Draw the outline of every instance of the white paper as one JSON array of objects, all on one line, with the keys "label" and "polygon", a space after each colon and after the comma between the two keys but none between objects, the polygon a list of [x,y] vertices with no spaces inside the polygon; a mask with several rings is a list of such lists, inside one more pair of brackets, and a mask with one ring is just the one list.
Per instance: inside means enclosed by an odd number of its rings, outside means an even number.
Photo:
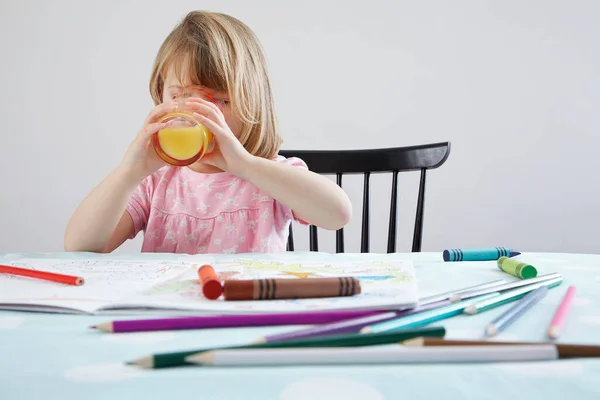
[{"label": "white paper", "polygon": [[[78,276],[85,278],[85,285],[73,286],[24,277],[0,274],[0,308],[25,309],[60,312],[110,313],[110,311],[149,311],[153,309],[174,312],[216,313],[221,314],[238,313],[293,312],[358,309],[389,309],[414,307],[417,303],[419,295],[412,261],[366,260],[358,261],[327,258],[322,260],[311,258],[307,260],[298,259],[283,261],[274,258],[212,257],[192,257],[185,261],[163,260],[116,260],[100,259],[88,260],[66,259],[19,259],[10,265]],[[229,279],[309,279],[319,277],[353,276],[361,281],[361,294],[345,297],[279,300],[242,301],[208,300],[203,297],[197,274],[198,267],[206,263],[212,264],[222,281]]]},{"label": "white paper", "polygon": [[246,301],[225,301],[222,297],[216,300],[207,300],[202,296],[201,287],[197,282],[196,272],[192,271],[170,282],[158,285],[138,295],[120,302],[119,306],[171,307],[184,310],[208,311],[222,313],[290,312],[357,309],[378,309],[407,308],[415,306],[418,301],[418,292],[414,268],[411,261],[337,261],[333,262],[303,261],[286,262],[280,261],[230,257],[232,258],[215,260],[212,265],[222,281],[229,279],[261,279],[266,278],[289,279],[308,279],[319,277],[353,276],[360,280],[362,294],[346,297],[340,297],[305,299]]},{"label": "white paper", "polygon": [[131,296],[155,285],[177,277],[195,267],[190,262],[159,260],[102,260],[44,259],[31,258],[18,260],[10,263],[11,266],[19,267],[83,277],[86,282],[81,286],[74,286],[27,277],[0,273],[0,307],[37,310],[43,310],[47,307],[62,308],[88,312],[93,312],[122,298]]}]

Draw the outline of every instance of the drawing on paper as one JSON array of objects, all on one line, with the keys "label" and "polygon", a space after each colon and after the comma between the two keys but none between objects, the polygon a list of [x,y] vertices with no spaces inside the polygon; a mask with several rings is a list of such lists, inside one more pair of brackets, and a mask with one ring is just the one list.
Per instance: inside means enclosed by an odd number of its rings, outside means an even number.
[{"label": "drawing on paper", "polygon": [[299,262],[289,262],[255,259],[235,258],[218,259],[211,263],[221,280],[233,279],[237,280],[273,278],[280,279],[309,279],[321,277],[354,276],[361,282],[362,293],[356,296],[313,299],[294,299],[263,301],[225,301],[221,298],[217,300],[205,300],[201,293],[201,285],[194,279],[196,272],[192,271],[178,282],[169,282],[146,291],[139,300],[154,302],[161,304],[176,303],[183,307],[198,308],[233,312],[252,311],[256,312],[356,308],[373,308],[390,306],[415,305],[418,298],[414,270],[412,262],[388,262],[374,261],[330,262],[326,263],[313,261]]},{"label": "drawing on paper", "polygon": [[[67,259],[20,259],[13,262],[15,266],[81,276],[86,280],[85,285],[78,287],[56,284],[34,279],[16,279],[0,275],[0,306],[5,308],[11,305],[50,307],[90,312],[120,309],[159,309],[201,311],[224,313],[249,312],[290,312],[307,310],[362,309],[388,309],[416,306],[418,295],[413,265],[411,261],[395,261],[355,260],[328,255],[321,257],[283,257],[267,256],[263,259],[259,258],[233,256],[205,257],[200,260],[197,256],[189,261],[173,260],[137,260],[95,259],[89,260]],[[324,277],[353,276],[361,282],[361,295],[343,297],[257,301],[244,301],[206,300],[203,296],[197,273],[198,266],[206,263],[211,264],[222,281],[230,279],[310,279]]]},{"label": "drawing on paper", "polygon": [[[151,287],[161,282],[178,277],[190,269],[193,264],[176,261],[82,260],[60,259],[19,259],[12,263],[13,266],[84,277],[86,283],[81,286],[64,285],[37,279],[28,278],[16,280],[10,275],[0,274],[0,284],[2,288],[0,295],[0,300],[23,301],[55,302],[60,301],[89,302],[112,301]],[[11,283],[7,284],[10,278]],[[25,292],[28,296],[24,297]]]}]

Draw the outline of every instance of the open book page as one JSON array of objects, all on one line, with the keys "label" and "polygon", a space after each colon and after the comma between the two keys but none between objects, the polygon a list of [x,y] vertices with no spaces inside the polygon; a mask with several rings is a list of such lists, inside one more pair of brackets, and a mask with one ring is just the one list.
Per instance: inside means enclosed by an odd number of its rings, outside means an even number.
[{"label": "open book page", "polygon": [[92,260],[62,259],[25,258],[11,261],[12,266],[84,277],[85,283],[81,286],[73,286],[37,279],[6,274],[0,274],[0,308],[21,309],[44,311],[92,313],[119,300],[148,289],[160,283],[168,281],[196,268],[192,262],[172,260],[113,260],[101,258]]},{"label": "open book page", "polygon": [[311,257],[306,259],[283,257],[279,259],[273,256],[261,258],[253,257],[219,256],[212,264],[222,282],[227,279],[257,279],[266,278],[289,279],[307,279],[322,277],[352,276],[360,280],[362,293],[351,297],[342,297],[284,300],[240,301],[225,301],[222,297],[216,300],[207,300],[203,296],[196,272],[190,271],[179,278],[164,283],[114,304],[117,307],[149,307],[204,311],[219,313],[297,312],[304,311],[358,309],[377,309],[410,308],[418,303],[418,291],[414,268],[411,261],[383,260],[343,260],[332,257],[317,258]]}]

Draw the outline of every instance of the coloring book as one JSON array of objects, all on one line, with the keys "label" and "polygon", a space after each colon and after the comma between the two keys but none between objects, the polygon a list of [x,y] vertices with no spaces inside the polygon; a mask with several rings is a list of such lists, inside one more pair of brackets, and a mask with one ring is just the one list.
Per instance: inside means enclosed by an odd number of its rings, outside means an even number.
[{"label": "coloring book", "polygon": [[[174,257],[170,259],[126,259],[99,257],[89,259],[57,258],[23,258],[11,260],[9,265],[84,277],[85,285],[73,286],[24,277],[0,274],[0,309],[13,309],[52,312],[98,314],[109,314],[146,312],[231,314],[366,309],[398,309],[415,307],[418,302],[418,291],[414,268],[411,261],[387,260],[383,258],[363,259],[341,258],[329,255],[306,257],[283,257],[242,254],[244,255]],[[319,277],[353,276],[360,281],[362,292],[356,296],[323,298],[244,301],[207,300],[203,297],[197,273],[198,268],[206,263],[212,265],[221,280],[274,278],[279,279],[309,279]]]}]

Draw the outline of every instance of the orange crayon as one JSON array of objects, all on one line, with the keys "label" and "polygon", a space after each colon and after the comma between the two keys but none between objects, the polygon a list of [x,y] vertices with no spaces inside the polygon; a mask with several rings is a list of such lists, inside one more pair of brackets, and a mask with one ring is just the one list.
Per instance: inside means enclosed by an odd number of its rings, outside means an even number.
[{"label": "orange crayon", "polygon": [[79,286],[84,284],[84,279],[81,277],[74,276],[55,273],[17,267],[0,265],[0,273],[4,273],[9,274],[34,278],[71,285]]},{"label": "orange crayon", "polygon": [[199,280],[202,286],[202,291],[205,298],[209,299],[214,300],[220,297],[223,292],[223,288],[219,279],[217,275],[212,266],[208,265],[204,265],[199,268],[198,272]]},{"label": "orange crayon", "polygon": [[352,277],[340,277],[338,278],[283,279],[234,280],[227,280],[224,284],[224,296],[225,300],[259,300],[282,299],[309,298],[352,296],[361,292],[360,282],[356,279]]}]

